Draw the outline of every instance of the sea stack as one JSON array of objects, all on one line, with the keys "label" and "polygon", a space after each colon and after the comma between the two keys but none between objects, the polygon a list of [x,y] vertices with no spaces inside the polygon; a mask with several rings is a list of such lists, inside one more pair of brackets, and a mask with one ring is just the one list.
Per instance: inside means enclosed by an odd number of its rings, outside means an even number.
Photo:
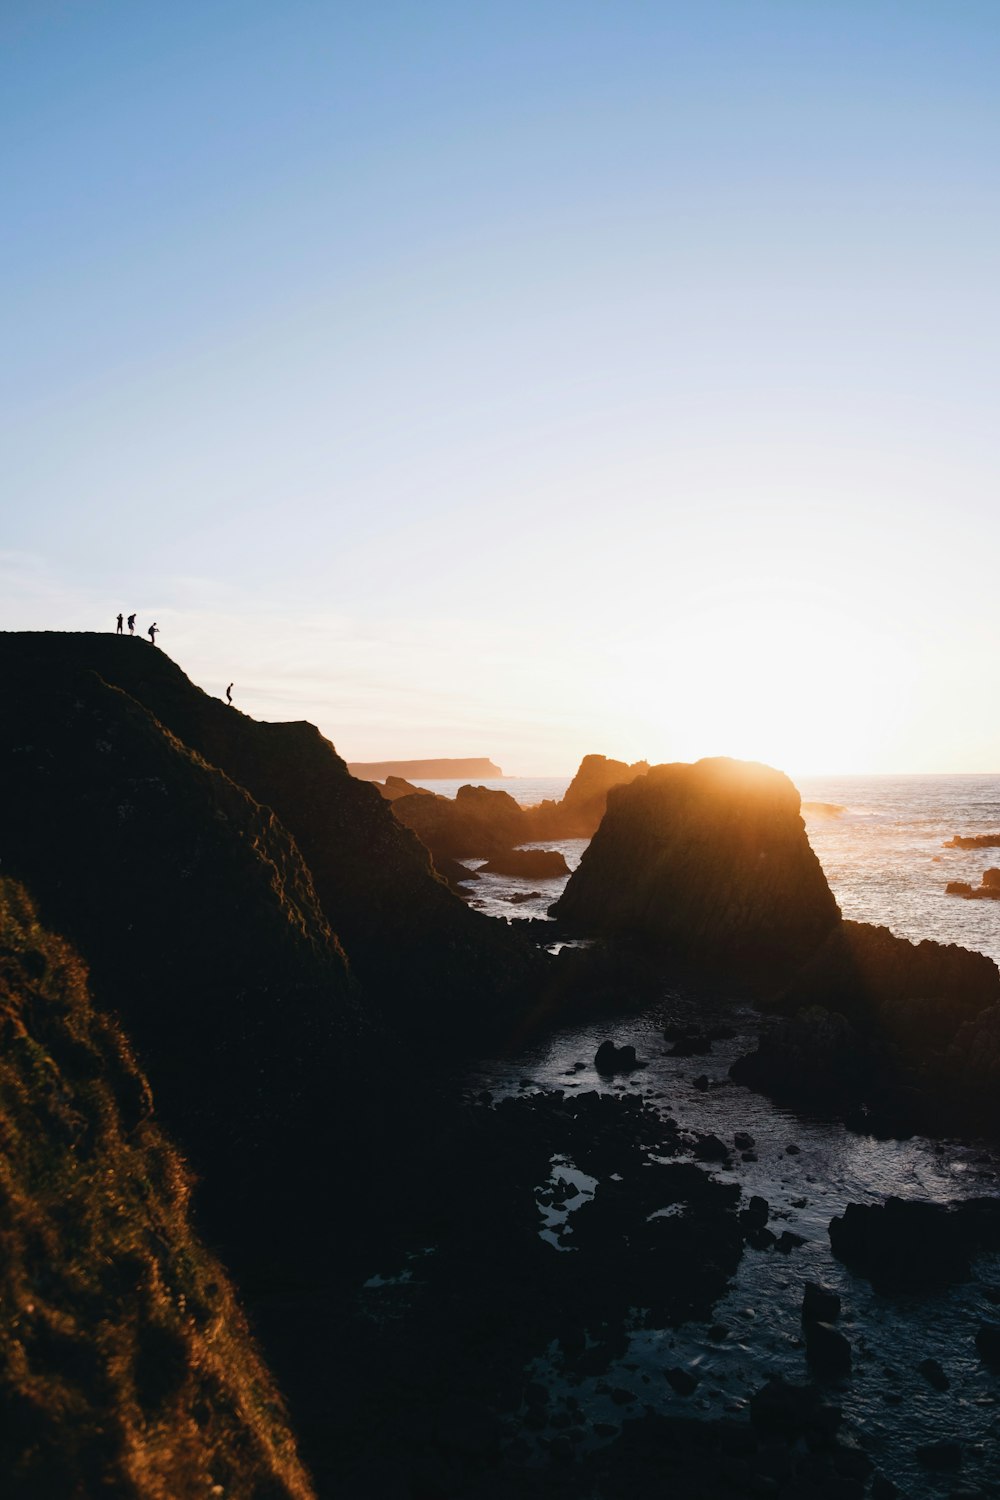
[{"label": "sea stack", "polygon": [[784,774],[760,764],[715,757],[692,764],[665,764],[610,792],[603,821],[553,912],[564,929],[582,936],[640,939],[681,959],[700,959],[769,976],[789,961],[814,950],[841,919],[839,909],[804,831],[798,791]]}]

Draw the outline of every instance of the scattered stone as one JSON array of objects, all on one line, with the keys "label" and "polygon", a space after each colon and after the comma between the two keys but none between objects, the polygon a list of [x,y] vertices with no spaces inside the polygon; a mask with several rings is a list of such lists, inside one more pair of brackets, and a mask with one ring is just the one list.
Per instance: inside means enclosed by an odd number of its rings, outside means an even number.
[{"label": "scattered stone", "polygon": [[806,1356],[809,1364],[820,1374],[834,1379],[850,1374],[852,1363],[851,1346],[847,1338],[830,1324],[822,1322],[806,1324]]},{"label": "scattered stone", "polygon": [[801,1247],[806,1241],[804,1237],[786,1229],[777,1238],[775,1248],[784,1254],[788,1254],[794,1249]]},{"label": "scattered stone", "polygon": [[626,1045],[618,1047],[610,1040],[605,1040],[599,1047],[594,1059],[594,1065],[597,1071],[605,1075],[611,1075],[621,1072],[633,1071],[639,1066],[634,1046]]},{"label": "scattered stone", "polygon": [[672,1388],[679,1396],[689,1396],[696,1390],[700,1382],[700,1377],[689,1371],[679,1367],[666,1370],[665,1377]]},{"label": "scattered stone", "polygon": [[744,1151],[750,1150],[755,1147],[756,1143],[755,1138],[748,1132],[741,1130],[734,1133],[734,1145],[737,1150]]},{"label": "scattered stone", "polygon": [[730,1162],[730,1153],[724,1142],[712,1132],[697,1137],[692,1149],[696,1159],[704,1161],[726,1163]]},{"label": "scattered stone", "polygon": [[801,1320],[804,1325],[816,1322],[832,1324],[839,1319],[841,1308],[841,1300],[839,1294],[822,1284],[806,1281],[804,1289],[801,1314]]},{"label": "scattered stone", "polygon": [[709,1080],[707,1075],[702,1074],[695,1077],[692,1081],[693,1087],[699,1091],[706,1092],[709,1087]]},{"label": "scattered stone", "polygon": [[1000,1367],[1000,1324],[982,1321],[979,1326],[975,1338],[976,1348],[983,1362],[994,1367]]},{"label": "scattered stone", "polygon": [[923,1375],[930,1385],[937,1390],[942,1392],[949,1389],[950,1383],[940,1363],[935,1358],[926,1358],[917,1365],[918,1372]]},{"label": "scattered stone", "polygon": [[794,1142],[788,1144],[785,1149],[786,1154],[793,1155],[801,1154],[800,1153],[801,1148]]}]

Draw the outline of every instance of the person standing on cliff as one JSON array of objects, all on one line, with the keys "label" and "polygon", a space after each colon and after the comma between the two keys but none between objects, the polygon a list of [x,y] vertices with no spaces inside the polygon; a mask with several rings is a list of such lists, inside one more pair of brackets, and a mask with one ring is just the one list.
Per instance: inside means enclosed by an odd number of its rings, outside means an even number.
[{"label": "person standing on cliff", "polygon": [[117,634],[123,634],[123,615],[119,612],[117,616]]},{"label": "person standing on cliff", "polygon": [[227,686],[226,693],[226,699],[229,706],[233,706],[232,693],[232,688],[234,684],[232,682]]},{"label": "person standing on cliff", "polygon": [[151,644],[155,646],[155,637],[158,632],[158,626],[155,621],[149,628],[147,633],[148,633]]},{"label": "person standing on cliff", "polygon": [[136,616],[134,612],[128,616],[127,621],[128,629],[130,636],[134,635],[135,622]]}]

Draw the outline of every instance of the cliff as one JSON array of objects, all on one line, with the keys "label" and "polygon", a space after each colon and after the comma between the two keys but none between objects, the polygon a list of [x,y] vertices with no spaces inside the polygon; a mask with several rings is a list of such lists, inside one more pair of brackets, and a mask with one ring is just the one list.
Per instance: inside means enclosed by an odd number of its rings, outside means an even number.
[{"label": "cliff", "polygon": [[486,757],[472,758],[441,758],[422,760],[396,761],[369,763],[349,763],[347,768],[351,775],[359,779],[374,781],[385,781],[391,777],[422,780],[435,779],[445,780],[470,778],[487,779],[498,779],[503,777],[502,769]]},{"label": "cliff", "polygon": [[839,910],[805,834],[796,789],[785,775],[758,764],[721,759],[660,766],[609,793],[605,817],[553,911],[563,929],[582,936],[638,938],[684,961],[696,959],[743,970],[776,971],[802,953],[812,951],[839,920]]},{"label": "cliff", "polygon": [[[0,664],[8,671],[54,683],[68,673],[92,671],[142,704],[162,727],[272,813],[291,838],[309,874],[325,921],[338,937],[368,1003],[388,1019],[394,1031],[457,1050],[506,1033],[544,979],[548,964],[519,933],[468,908],[433,871],[427,849],[398,822],[376,788],[353,777],[330,743],[309,723],[260,724],[199,690],[167,656],[141,641],[104,635],[29,633],[0,635]],[[17,797],[17,774],[8,789]],[[58,724],[49,727],[58,742]]]},{"label": "cliff", "polygon": [[253,1344],[225,1272],[191,1230],[187,1169],[151,1117],[151,1093],[118,1027],[91,1005],[84,966],[66,943],[41,930],[23,889],[0,878],[0,1132],[4,1144],[0,1160],[0,1399],[5,1417],[0,1438],[0,1490],[13,1500],[106,1494],[148,1500],[207,1493],[217,1483],[232,1500],[310,1500],[313,1491],[299,1461],[280,1397]]}]

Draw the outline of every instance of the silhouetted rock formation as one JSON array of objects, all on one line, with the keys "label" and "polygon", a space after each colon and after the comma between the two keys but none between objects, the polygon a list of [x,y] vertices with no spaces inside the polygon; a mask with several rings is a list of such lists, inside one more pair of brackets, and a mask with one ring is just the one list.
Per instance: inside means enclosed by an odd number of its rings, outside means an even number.
[{"label": "silhouetted rock formation", "polygon": [[839,911],[803,829],[797,791],[787,777],[764,766],[725,759],[653,767],[646,775],[610,792],[605,818],[553,911],[564,929],[582,936],[639,938],[680,960],[701,959],[771,976],[791,961],[813,950],[839,921]]},{"label": "silhouetted rock formation", "polygon": [[867,1105],[876,1117],[889,1123],[927,1128],[945,1120],[993,1130],[1000,1126],[995,1085],[1000,1078],[1000,973],[989,958],[958,946],[925,941],[916,945],[880,927],[845,920],[828,937],[773,1004],[788,1017],[762,1036],[757,1051],[738,1061],[731,1070],[733,1078],[788,1102],[813,1107]]},{"label": "silhouetted rock formation", "polygon": [[1000,869],[990,868],[982,874],[980,887],[974,887],[970,884],[965,882],[949,882],[946,886],[946,894],[957,895],[967,899],[985,899],[1000,900]]},{"label": "silhouetted rock formation", "polygon": [[1000,847],[1000,833],[969,836],[956,835],[951,840],[945,841],[942,847],[968,850]]},{"label": "silhouetted rock formation", "polygon": [[526,839],[522,808],[507,792],[467,784],[459,789],[454,799],[435,795],[403,797],[392,803],[393,814],[405,826],[413,830],[435,858],[456,858],[493,855],[509,850]]},{"label": "silhouetted rock formation", "polygon": [[533,879],[555,878],[569,873],[569,867],[563,854],[559,851],[531,849],[516,849],[502,851],[494,855],[480,868],[487,873],[496,873]]},{"label": "silhouetted rock formation", "polygon": [[396,776],[388,776],[384,783],[378,782],[374,783],[381,795],[388,801],[393,801],[401,797],[412,795],[430,796],[435,795],[425,788],[418,788],[403,778]]},{"label": "silhouetted rock formation", "polygon": [[349,763],[347,768],[350,774],[360,780],[385,781],[390,778],[455,780],[465,778],[499,779],[503,777],[503,771],[487,757],[466,757],[368,763]]},{"label": "silhouetted rock formation", "polygon": [[848,1204],[843,1215],[833,1218],[828,1226],[833,1255],[870,1280],[877,1291],[886,1295],[904,1294],[948,1285],[968,1277],[973,1255],[1000,1249],[1000,1199],[973,1199],[946,1205],[891,1197],[877,1205]]},{"label": "silhouetted rock formation", "polygon": [[649,764],[643,760],[630,765],[595,753],[584,757],[563,798],[559,802],[548,800],[524,810],[528,831],[522,835],[522,842],[564,838],[590,838],[598,828],[604,815],[609,791],[615,787],[629,783],[648,772]]},{"label": "silhouetted rock formation", "polygon": [[[54,684],[91,669],[132,696],[166,729],[278,817],[304,859],[325,918],[343,945],[369,1006],[376,1005],[398,1027],[437,1045],[472,1047],[489,1036],[509,1035],[547,972],[546,956],[533,951],[521,934],[470,909],[433,872],[426,848],[403,828],[374,787],[351,776],[331,744],[310,723],[260,724],[197,689],[168,657],[126,637],[79,634],[0,634],[0,664],[30,681],[38,673]],[[47,733],[58,743],[58,721],[49,716]],[[16,799],[17,775],[12,776],[6,793]],[[93,754],[92,766],[100,768],[100,754]],[[117,825],[109,810],[107,829]],[[44,735],[38,749],[46,754]]]},{"label": "silhouetted rock formation", "polygon": [[184,1165],[151,1118],[151,1092],[116,1024],[90,1006],[84,966],[67,944],[40,930],[26,895],[9,880],[0,880],[0,1131],[3,1141],[0,1201],[0,1302],[4,1308],[0,1388],[0,1491],[12,1500],[106,1494],[148,1500],[207,1493],[207,1474],[236,1500],[308,1500],[314,1492],[299,1462],[282,1403],[255,1348],[223,1269],[192,1233],[188,1209],[189,1182]]}]

